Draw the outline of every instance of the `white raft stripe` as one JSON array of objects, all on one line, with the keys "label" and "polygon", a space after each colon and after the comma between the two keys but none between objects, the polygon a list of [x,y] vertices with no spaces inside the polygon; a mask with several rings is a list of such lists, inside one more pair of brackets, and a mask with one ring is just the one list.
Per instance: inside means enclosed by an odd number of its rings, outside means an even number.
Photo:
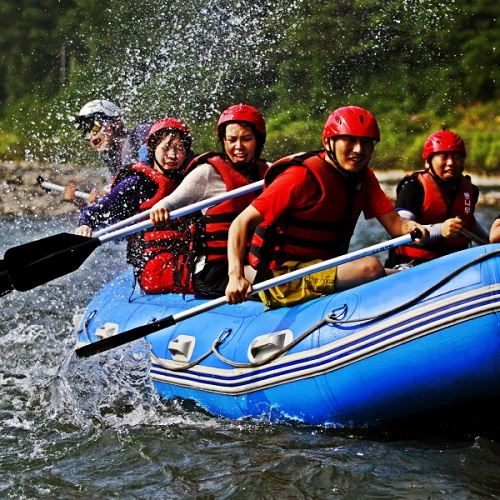
[{"label": "white raft stripe", "polygon": [[[280,358],[260,368],[261,371],[270,369],[274,372],[284,364],[288,365],[304,358],[306,362],[312,358],[329,354],[334,351],[333,355],[338,355],[340,347],[354,345],[358,347],[373,341],[376,333],[380,339],[384,336],[394,335],[395,332],[417,326],[421,323],[429,323],[432,318],[439,318],[446,308],[446,315],[452,310],[463,309],[464,305],[459,305],[455,295],[452,300],[445,300],[414,310],[386,320],[376,325],[363,329],[332,342],[313,349],[292,354]],[[191,372],[207,373],[211,375],[218,375],[225,378],[232,377],[241,377],[250,371],[255,378],[255,368],[240,369],[236,368],[226,369],[200,366],[192,368]],[[464,299],[468,308],[478,303],[489,299],[489,297],[473,300],[474,295],[484,295],[484,289],[463,294]],[[178,367],[182,364],[163,359],[164,366],[168,371],[168,364],[173,367]],[[487,288],[489,293],[492,288]],[[436,313],[430,314],[436,309]],[[385,330],[386,334],[382,335]],[[232,375],[228,375],[231,371]]]},{"label": "white raft stripe", "polygon": [[[200,369],[187,372],[174,373],[174,378],[191,378],[199,381],[204,380],[210,383],[214,383],[214,378],[218,376],[230,380],[226,384],[240,383],[254,379],[262,378],[266,371],[267,376],[282,374],[292,369],[296,372],[298,367],[318,366],[318,355],[322,355],[321,351],[329,351],[320,358],[321,370],[315,369],[316,374],[329,370],[333,367],[325,365],[326,361],[334,359],[339,368],[339,359],[343,356],[343,365],[350,361],[371,355],[375,352],[393,347],[418,336],[425,335],[445,326],[450,326],[468,319],[486,314],[492,309],[491,305],[483,305],[483,307],[477,307],[471,311],[466,311],[452,316],[448,315],[444,318],[431,324],[432,329],[428,326],[422,326],[409,331],[404,335],[394,336],[400,328],[379,335],[377,340],[373,335],[369,340],[363,334],[364,341],[353,345],[353,335],[321,347],[281,358],[278,362],[271,363],[262,369],[225,369],[205,367],[197,367]],[[360,351],[359,347],[367,344],[371,348]],[[394,337],[383,342],[374,342],[390,336]],[[351,344],[347,348],[339,349],[342,344]],[[358,337],[362,334],[368,332],[361,331],[356,333]],[[236,377],[240,378],[234,382],[229,382]],[[303,378],[301,373],[298,378]]]},{"label": "white raft stripe", "polygon": [[153,357],[158,362],[153,364],[151,372],[153,380],[211,392],[236,395],[255,391],[300,379],[319,375],[334,370],[444,328],[495,312],[500,311],[500,284],[462,293],[394,317],[323,346],[298,353],[288,354],[262,367],[252,368],[232,368],[228,369],[214,368],[199,365],[187,371],[177,372],[169,371],[165,366],[179,367],[179,363]]},{"label": "white raft stripe", "polygon": [[[419,315],[421,317],[425,314],[425,320],[414,316],[415,311],[398,317],[390,321],[397,328],[389,329],[388,321],[372,327],[366,328],[353,334],[333,342],[314,349],[294,354],[290,354],[285,358],[281,358],[265,366],[272,367],[275,371],[278,365],[289,364],[293,361],[306,357],[308,359],[322,354],[322,351],[330,352],[335,349],[335,355],[339,355],[339,347],[343,345],[348,345],[358,347],[374,341],[374,333],[378,333],[379,339],[389,335],[393,335],[399,330],[406,330],[413,325],[414,331],[416,326],[421,323],[430,323],[432,318],[438,318],[443,315],[442,311],[446,303],[441,303],[442,308],[436,313],[430,314],[429,308],[421,308]],[[204,367],[200,366],[200,372],[206,372],[214,375],[217,371],[220,376],[227,377],[228,370],[226,369]],[[230,369],[234,376],[242,376],[249,370],[256,371],[253,369],[249,368],[247,369]],[[447,309],[445,323],[451,323],[450,318],[450,311],[463,309],[463,305]],[[466,296],[468,310],[473,305],[478,304],[478,300],[472,301],[471,298],[473,294]],[[172,367],[181,365],[178,363],[170,362]],[[409,317],[413,320],[404,322],[405,316]],[[490,301],[489,297],[481,299],[481,303],[485,300]],[[465,317],[460,316],[461,322]],[[386,331],[385,335],[382,334],[383,330]],[[163,361],[169,364],[169,361],[165,360]],[[440,327],[443,321],[438,324]],[[429,328],[424,328],[424,330],[429,330]],[[455,299],[452,303],[456,303]]]}]

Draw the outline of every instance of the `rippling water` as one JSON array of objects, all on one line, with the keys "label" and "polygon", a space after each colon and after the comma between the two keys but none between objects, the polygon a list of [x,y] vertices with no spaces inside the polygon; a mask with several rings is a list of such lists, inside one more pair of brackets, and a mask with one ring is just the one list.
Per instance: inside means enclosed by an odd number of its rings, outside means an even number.
[{"label": "rippling water", "polygon": [[[350,432],[319,428],[278,426],[255,422],[232,422],[204,414],[179,401],[165,402],[158,399],[148,376],[148,351],[145,342],[83,361],[72,356],[75,340],[72,334],[72,317],[106,281],[124,269],[124,245],[111,243],[96,250],[76,272],[26,293],[12,292],[1,299],[1,367],[0,446],[0,498],[32,499],[45,498],[97,499],[202,498],[482,498],[500,495],[499,407],[491,405],[486,419],[462,409],[448,415],[413,421],[392,429]],[[66,230],[72,231],[75,217],[42,220],[32,217],[3,217],[0,221],[3,230],[0,240],[2,254],[9,247]],[[372,244],[387,238],[377,224],[362,222],[353,241],[355,247]],[[499,211],[497,206],[481,209],[479,218],[487,228]]]}]

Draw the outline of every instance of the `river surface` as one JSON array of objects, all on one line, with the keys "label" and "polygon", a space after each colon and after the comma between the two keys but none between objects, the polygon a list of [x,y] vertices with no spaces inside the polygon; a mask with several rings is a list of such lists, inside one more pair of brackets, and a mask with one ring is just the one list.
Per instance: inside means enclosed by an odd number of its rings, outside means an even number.
[{"label": "river surface", "polygon": [[[381,431],[353,431],[229,421],[195,411],[181,402],[165,402],[158,398],[149,379],[147,345],[140,341],[118,354],[109,353],[83,360],[72,355],[75,344],[72,321],[75,312],[86,305],[105,282],[125,269],[123,244],[108,243],[95,251],[76,272],[27,292],[13,292],[1,298],[0,363],[1,400],[0,411],[0,498],[13,499],[160,499],[195,498],[260,499],[367,498],[458,499],[500,498],[500,407],[490,406],[484,417],[461,408],[448,415],[416,420]],[[77,215],[42,219],[31,216],[5,216],[0,219],[0,248],[2,255],[7,248],[64,231],[72,232]],[[388,238],[376,222],[360,222],[351,249],[370,245]],[[479,207],[478,219],[488,228],[498,213],[498,207]]]}]

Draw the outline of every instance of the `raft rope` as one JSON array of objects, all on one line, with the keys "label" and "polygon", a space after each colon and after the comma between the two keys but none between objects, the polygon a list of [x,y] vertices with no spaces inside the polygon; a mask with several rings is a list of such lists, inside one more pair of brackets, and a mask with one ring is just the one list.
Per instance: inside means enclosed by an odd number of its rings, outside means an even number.
[{"label": "raft rope", "polygon": [[228,359],[221,354],[218,349],[224,342],[227,337],[232,333],[232,329],[227,329],[222,331],[209,350],[198,359],[188,364],[179,365],[160,359],[151,353],[152,358],[161,366],[170,371],[184,371],[197,365],[212,353],[223,362],[235,368],[250,368],[259,367],[267,364],[288,351],[303,340],[313,332],[326,324],[330,322],[329,315],[300,335],[295,339],[284,347],[278,350],[269,356],[257,362],[243,363],[238,363]]},{"label": "raft rope", "polygon": [[[155,355],[151,351],[151,358],[159,365],[170,371],[178,372],[179,371],[184,371],[189,369],[199,364],[210,355],[213,351],[218,339],[217,339],[210,350],[209,350],[204,354],[195,360],[189,363],[185,364],[177,364],[180,362],[169,361],[171,362],[166,362]],[[176,363],[175,365],[172,363]]]},{"label": "raft rope", "polygon": [[481,255],[470,261],[449,274],[433,285],[428,288],[412,299],[401,305],[382,313],[370,317],[347,320],[337,320],[333,317],[330,322],[335,324],[356,323],[366,323],[379,320],[402,311],[410,307],[437,290],[470,267],[474,265],[500,255],[500,250],[496,250]]},{"label": "raft rope", "polygon": [[348,310],[345,304],[340,314],[331,312],[323,319],[304,332],[291,342],[267,357],[257,362],[243,363],[237,363],[226,358],[219,352],[219,348],[232,332],[232,329],[224,329],[207,352],[197,359],[187,364],[179,364],[179,362],[170,362],[159,358],[152,353],[151,356],[157,364],[170,371],[185,371],[197,365],[212,353],[221,361],[235,368],[250,368],[259,367],[267,364],[286,353],[301,342],[316,330],[327,324],[367,323],[379,320],[402,311],[410,307],[435,291],[470,267],[474,265],[500,255],[500,250],[496,250],[479,256],[463,265],[440,280],[409,301],[401,305],[389,310],[373,316],[362,318],[348,320],[344,319],[338,319]]}]

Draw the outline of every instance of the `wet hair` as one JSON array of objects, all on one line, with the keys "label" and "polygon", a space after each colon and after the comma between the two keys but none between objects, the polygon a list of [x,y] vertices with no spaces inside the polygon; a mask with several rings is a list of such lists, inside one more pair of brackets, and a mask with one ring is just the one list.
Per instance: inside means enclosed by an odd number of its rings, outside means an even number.
[{"label": "wet hair", "polygon": [[171,128],[157,130],[155,134],[150,137],[148,141],[148,154],[149,164],[152,165],[154,164],[155,153],[158,145],[166,136],[170,134],[172,135],[171,140],[173,140],[177,135],[181,141],[184,145],[186,149],[186,161],[194,155],[191,151],[191,137],[187,135],[179,129]]}]

